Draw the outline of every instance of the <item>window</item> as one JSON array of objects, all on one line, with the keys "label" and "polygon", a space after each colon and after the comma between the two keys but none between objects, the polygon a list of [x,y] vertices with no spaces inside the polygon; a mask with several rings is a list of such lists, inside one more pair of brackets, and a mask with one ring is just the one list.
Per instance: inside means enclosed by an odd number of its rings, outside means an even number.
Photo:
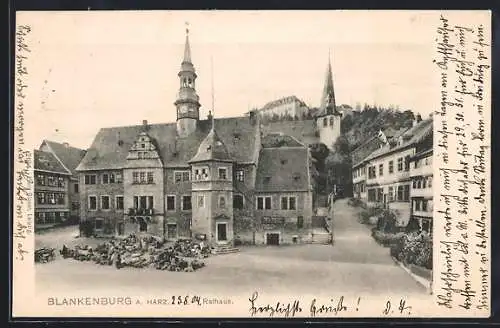
[{"label": "window", "polygon": [[244,171],[240,169],[241,170],[237,170],[236,173],[236,177],[237,181],[243,182],[244,180]]},{"label": "window", "polygon": [[73,185],[74,189],[74,193],[79,193],[79,185],[80,184],[76,183]]},{"label": "window", "polygon": [[421,203],[420,200],[415,200],[414,203],[414,207],[415,211],[420,211],[421,209],[421,205],[420,207]]},{"label": "window", "polygon": [[38,192],[37,195],[37,200],[38,204],[45,204],[46,202],[46,197],[45,193],[41,192]]},{"label": "window", "polygon": [[134,203],[133,208],[137,209],[138,207],[139,209],[139,198],[138,196],[134,196],[133,199],[133,205]]},{"label": "window", "polygon": [[123,210],[124,208],[124,201],[123,196],[116,196],[115,199],[115,208],[118,210]]},{"label": "window", "polygon": [[116,183],[122,183],[122,174],[120,173],[116,173],[115,176]]},{"label": "window", "polygon": [[199,195],[198,198],[198,206],[199,208],[203,208],[204,206],[204,197],[203,195]]},{"label": "window", "polygon": [[403,201],[403,199],[404,187],[401,185],[397,187],[397,201]]},{"label": "window", "polygon": [[44,175],[40,174],[38,174],[36,180],[38,185],[40,185],[44,186],[46,184],[45,177]]},{"label": "window", "polygon": [[410,194],[410,186],[411,185],[407,184],[405,185],[404,186],[403,197],[403,201],[408,202],[409,202],[410,196],[409,198]]},{"label": "window", "polygon": [[51,176],[49,176],[48,175],[47,180],[49,186],[53,186],[53,187],[57,186],[57,182],[55,177]]},{"label": "window", "polygon": [[377,191],[377,200],[378,202],[382,202],[383,200],[383,188],[378,188]]},{"label": "window", "polygon": [[422,178],[422,188],[426,189],[424,188],[426,188],[427,180],[425,177],[423,180]]},{"label": "window", "polygon": [[367,194],[368,192],[368,201],[371,202],[375,202],[376,200],[376,189],[370,188],[372,189],[368,189]]},{"label": "window", "polygon": [[153,196],[147,196],[147,207],[145,208],[149,209],[153,209],[154,207],[154,200]]},{"label": "window", "polygon": [[173,211],[174,209],[175,211],[175,196],[167,196],[167,210]]},{"label": "window", "polygon": [[103,229],[104,221],[105,220],[98,218],[100,219],[95,219],[95,229],[97,230],[101,230]]},{"label": "window", "polygon": [[233,196],[233,208],[236,209],[243,209],[244,203],[244,199],[242,195],[237,195],[237,194]]},{"label": "window", "polygon": [[432,183],[433,177],[431,176],[428,177],[428,181],[427,185],[429,189],[430,188],[432,187]]},{"label": "window", "polygon": [[218,171],[219,175],[219,179],[224,180],[228,179],[227,178],[227,169],[225,168],[219,168]]},{"label": "window", "polygon": [[376,177],[376,167],[374,166],[370,166],[368,172],[368,176],[371,180],[372,179]]},{"label": "window", "polygon": [[47,193],[46,195],[47,199],[47,203],[52,205],[56,204],[56,195],[53,193]]},{"label": "window", "polygon": [[403,158],[399,158],[397,159],[398,171],[402,171],[403,169]]},{"label": "window", "polygon": [[327,127],[328,123],[327,118],[324,118],[323,121],[323,126],[326,127]]},{"label": "window", "polygon": [[297,228],[299,229],[303,228],[304,222],[303,216],[298,216],[297,219]]},{"label": "window", "polygon": [[417,180],[414,180],[412,181],[413,189],[415,189],[417,188]]},{"label": "window", "polygon": [[139,208],[144,209],[148,208],[147,207],[147,197],[145,196],[139,196]]},{"label": "window", "polygon": [[[188,171],[175,171],[174,174],[174,179],[176,183],[181,182],[185,182],[190,180],[190,172]],[[197,171],[196,169],[195,171]]]},{"label": "window", "polygon": [[80,206],[79,207],[79,202],[72,202],[71,206],[71,210],[74,211],[78,210]]},{"label": "window", "polygon": [[427,200],[423,200],[422,203],[422,211],[425,211],[426,212],[428,207]]},{"label": "window", "polygon": [[105,174],[102,175],[102,184],[108,184],[109,182],[109,175],[105,173]]},{"label": "window", "polygon": [[226,206],[226,201],[225,196],[220,196],[219,199],[219,208],[225,208]]},{"label": "window", "polygon": [[58,177],[58,187],[62,188],[66,186],[65,185],[64,178],[62,177]]},{"label": "window", "polygon": [[65,194],[63,193],[58,193],[56,196],[57,200],[57,204],[60,205],[64,205],[65,203]]},{"label": "window", "polygon": [[418,179],[417,182],[417,189],[421,189],[422,187],[422,185],[421,187],[422,183],[421,179]]},{"label": "window", "polygon": [[90,185],[88,184],[92,185],[96,184],[96,182],[97,176],[95,175],[85,175],[84,182],[85,184]]},{"label": "window", "polygon": [[270,210],[272,206],[272,204],[271,197],[269,196],[264,196],[266,197],[260,196],[258,197],[257,198],[257,209],[260,210]]},{"label": "window", "polygon": [[139,174],[138,172],[134,172],[132,173],[133,179],[133,183],[137,183],[135,184],[139,183]]},{"label": "window", "polygon": [[101,209],[106,210],[110,209],[110,200],[109,196],[101,196]]},{"label": "window", "polygon": [[147,183],[146,182],[146,172],[139,172],[139,180],[141,184]]},{"label": "window", "polygon": [[89,210],[97,210],[97,197],[95,196],[89,196],[89,200],[88,207]]},{"label": "window", "polygon": [[392,174],[394,171],[394,161],[392,160],[390,161],[389,162],[388,168],[389,174]]},{"label": "window", "polygon": [[190,210],[192,209],[191,196],[187,195],[182,197],[182,210]]},{"label": "window", "polygon": [[148,184],[152,184],[154,181],[154,179],[153,172],[147,172],[147,182]]},{"label": "window", "polygon": [[110,173],[109,176],[109,183],[115,183],[115,175],[114,173]]},{"label": "window", "polygon": [[288,197],[284,196],[286,197],[281,197],[281,209],[284,210],[296,210],[296,199],[294,196],[290,197]]},{"label": "window", "polygon": [[406,156],[405,159],[405,171],[409,171],[410,165],[410,156]]},{"label": "window", "polygon": [[329,121],[331,127],[332,126],[334,125],[334,121],[333,117],[330,117],[330,121],[329,119],[330,123]]},{"label": "window", "polygon": [[394,201],[394,189],[391,185],[389,188],[388,186],[388,201],[390,202]]},{"label": "window", "polygon": [[379,176],[383,176],[383,164],[379,164]]}]

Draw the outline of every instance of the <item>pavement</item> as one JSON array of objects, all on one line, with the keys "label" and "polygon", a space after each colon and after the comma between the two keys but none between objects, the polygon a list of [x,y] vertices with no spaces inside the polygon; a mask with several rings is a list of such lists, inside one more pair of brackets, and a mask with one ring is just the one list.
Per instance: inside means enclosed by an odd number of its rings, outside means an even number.
[{"label": "pavement", "polygon": [[[205,259],[206,267],[191,273],[162,271],[151,269],[124,268],[119,270],[106,266],[100,266],[90,262],[80,262],[70,259],[58,258],[54,261],[46,264],[36,264],[36,281],[37,291],[44,292],[78,290],[87,292],[98,291],[141,293],[183,290],[187,288],[198,292],[227,294],[236,293],[250,293],[256,290],[264,290],[269,293],[311,293],[328,295],[334,293],[425,295],[427,291],[391,259],[388,249],[379,245],[374,241],[369,228],[356,221],[359,209],[348,206],[347,200],[336,200],[332,210],[335,245],[304,245],[253,247],[242,247],[240,252],[236,253],[214,256]],[[59,249],[64,241],[64,234],[74,242],[76,230],[67,230],[47,232],[37,237],[37,246],[55,246]]]}]

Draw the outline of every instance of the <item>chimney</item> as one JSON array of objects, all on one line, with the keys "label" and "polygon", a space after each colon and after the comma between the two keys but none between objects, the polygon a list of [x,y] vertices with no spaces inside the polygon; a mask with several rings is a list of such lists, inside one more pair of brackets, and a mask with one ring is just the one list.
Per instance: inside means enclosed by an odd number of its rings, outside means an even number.
[{"label": "chimney", "polygon": [[69,147],[69,143],[68,142],[64,142],[63,144],[67,149]]},{"label": "chimney", "polygon": [[249,118],[251,125],[255,125],[257,120],[257,115],[258,115],[256,110],[251,110],[249,113]]}]

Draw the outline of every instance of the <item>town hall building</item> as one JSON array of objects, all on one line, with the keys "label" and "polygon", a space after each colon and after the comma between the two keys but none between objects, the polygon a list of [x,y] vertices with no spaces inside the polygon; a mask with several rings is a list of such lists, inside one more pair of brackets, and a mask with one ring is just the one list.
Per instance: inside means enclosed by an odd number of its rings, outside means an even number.
[{"label": "town hall building", "polygon": [[[178,75],[180,84],[177,99],[174,104],[177,114],[176,123],[152,124],[146,121],[133,126],[101,128],[78,167],[80,183],[81,219],[93,221],[96,233],[104,235],[126,235],[132,233],[148,233],[170,239],[199,237],[212,245],[257,244],[282,244],[307,242],[312,240],[313,192],[310,170],[312,161],[308,146],[293,136],[280,133],[265,133],[259,122],[259,115],[255,113],[242,117],[216,118],[210,113],[206,119],[200,119],[200,103],[196,88],[197,74],[191,58],[190,37],[186,34],[184,55]],[[320,120],[326,119],[331,129],[330,117],[336,117],[332,91]]]}]

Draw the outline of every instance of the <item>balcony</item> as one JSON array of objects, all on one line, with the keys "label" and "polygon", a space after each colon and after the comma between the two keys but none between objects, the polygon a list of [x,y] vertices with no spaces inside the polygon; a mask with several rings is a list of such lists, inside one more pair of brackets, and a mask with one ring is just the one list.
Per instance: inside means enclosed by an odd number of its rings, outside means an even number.
[{"label": "balcony", "polygon": [[150,208],[149,209],[143,208],[129,208],[128,214],[129,216],[142,215],[153,215],[154,213],[154,209]]}]

